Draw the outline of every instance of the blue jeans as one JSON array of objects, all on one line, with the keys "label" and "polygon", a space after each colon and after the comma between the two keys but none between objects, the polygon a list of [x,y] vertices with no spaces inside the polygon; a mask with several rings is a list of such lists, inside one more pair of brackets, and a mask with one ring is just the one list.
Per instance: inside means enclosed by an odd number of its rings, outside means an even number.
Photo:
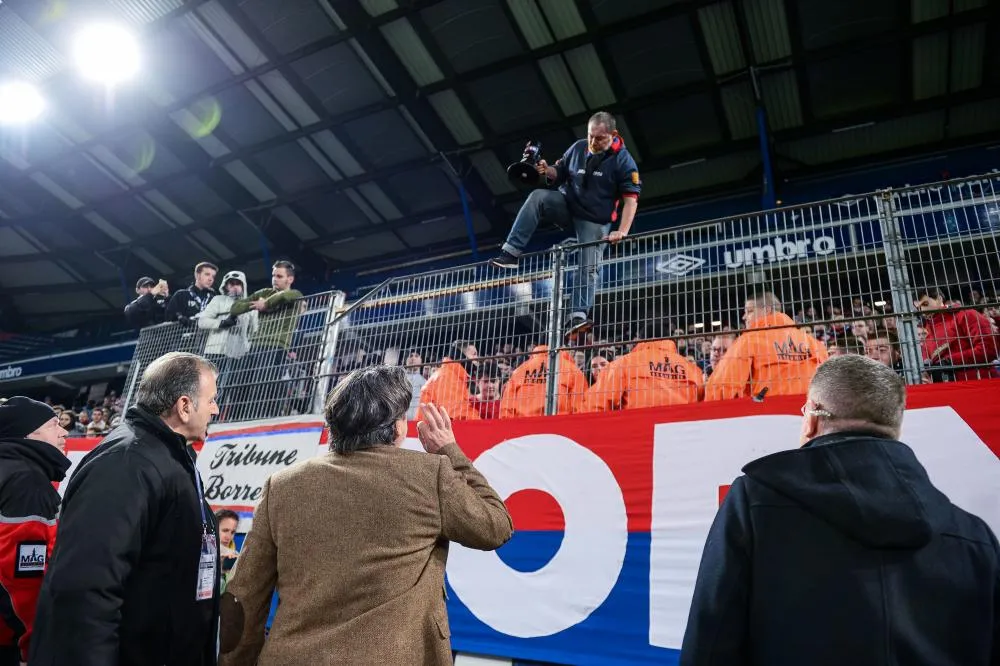
[{"label": "blue jeans", "polygon": [[[528,244],[542,218],[566,228],[571,221],[575,229],[577,242],[582,244],[601,240],[610,233],[611,223],[603,224],[572,217],[563,194],[557,190],[538,189],[531,193],[517,214],[512,228],[502,249],[513,256],[521,256]],[[578,270],[570,289],[571,317],[586,317],[593,306],[600,277],[599,263],[605,254],[606,244],[595,244],[575,251],[577,259]]]}]

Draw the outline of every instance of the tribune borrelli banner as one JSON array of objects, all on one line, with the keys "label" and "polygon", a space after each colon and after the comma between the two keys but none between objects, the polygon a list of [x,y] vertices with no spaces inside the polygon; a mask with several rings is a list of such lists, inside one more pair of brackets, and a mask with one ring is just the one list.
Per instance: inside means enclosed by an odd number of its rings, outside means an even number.
[{"label": "tribune borrelli banner", "polygon": [[[515,522],[515,538],[494,554],[452,546],[448,565],[449,609],[454,650],[564,664],[676,664],[702,548],[722,496],[744,464],[761,456],[797,446],[802,398],[776,398],[760,403],[739,401],[620,413],[455,424],[459,443],[506,501]],[[914,449],[936,485],[958,505],[983,517],[997,533],[1000,527],[1000,380],[971,383],[923,386],[911,389],[902,439]],[[215,427],[200,452],[198,463],[209,501],[217,508],[232,508],[250,517],[267,475],[314,455],[327,455],[322,424],[311,417]],[[81,457],[89,445],[75,445],[70,457]],[[415,438],[406,447],[419,448]]]}]

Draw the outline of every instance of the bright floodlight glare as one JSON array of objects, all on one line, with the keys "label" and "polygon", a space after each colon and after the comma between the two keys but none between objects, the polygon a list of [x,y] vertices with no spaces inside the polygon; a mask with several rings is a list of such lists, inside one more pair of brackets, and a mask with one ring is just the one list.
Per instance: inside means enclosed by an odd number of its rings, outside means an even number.
[{"label": "bright floodlight glare", "polygon": [[139,48],[134,36],[122,26],[111,24],[95,24],[84,28],[77,34],[73,48],[73,54],[78,68],[83,76],[92,81],[110,86],[123,82],[135,76],[139,70],[140,62]]},{"label": "bright floodlight glare", "polygon": [[0,124],[15,124],[28,122],[37,118],[42,112],[45,106],[43,98],[36,88],[26,83],[18,82],[0,83]]}]

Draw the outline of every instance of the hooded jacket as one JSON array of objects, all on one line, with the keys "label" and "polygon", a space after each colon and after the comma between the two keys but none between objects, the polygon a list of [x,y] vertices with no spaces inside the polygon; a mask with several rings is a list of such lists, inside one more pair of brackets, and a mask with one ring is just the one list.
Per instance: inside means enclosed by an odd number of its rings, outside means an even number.
[{"label": "hooded jacket", "polygon": [[[969,366],[989,364],[998,359],[998,341],[991,320],[983,314],[971,309],[957,309],[939,312],[926,317],[927,335],[923,347],[924,356],[933,365]],[[990,367],[958,369],[954,372],[957,381],[983,379],[995,376]]]},{"label": "hooded jacket", "polygon": [[214,595],[209,599],[196,599],[204,530],[217,539],[217,526],[211,509],[198,493],[194,457],[184,438],[170,429],[161,419],[139,406],[128,409],[123,422],[84,458],[68,484],[63,503],[56,545],[40,594],[29,664],[36,666],[216,666],[220,563],[216,554]]},{"label": "hooded jacket", "polygon": [[820,436],[802,448],[766,456],[748,464],[730,489],[710,531],[705,547],[683,644],[680,665],[841,666],[992,666],[999,663],[1000,549],[989,527],[979,518],[960,509],[934,487],[911,449],[900,442],[860,432]]},{"label": "hooded jacket", "polygon": [[69,461],[58,449],[44,442],[20,438],[0,438],[0,648],[16,648],[21,661],[27,661],[33,629],[36,607],[44,573],[54,545],[60,498],[52,483],[62,481],[70,465]]},{"label": "hooded jacket", "polygon": [[614,135],[610,147],[598,156],[590,154],[587,141],[583,139],[576,141],[554,165],[557,175],[555,182],[565,197],[569,211],[573,217],[601,224],[610,224],[618,220],[618,207],[623,197],[638,198],[641,192],[641,181],[636,163],[619,135]]},{"label": "hooded jacket", "polygon": [[[220,324],[230,316],[232,306],[237,300],[225,292],[225,285],[229,280],[225,279],[219,289],[220,295],[213,297],[205,309],[196,317],[199,329],[210,330],[204,351],[205,355],[225,356],[231,358],[242,358],[250,349],[249,337],[255,333],[259,323],[257,311],[251,310],[238,317],[236,326],[226,329],[219,329]],[[226,275],[227,278],[235,278],[242,284],[243,294],[248,294],[245,273],[234,271]]]}]

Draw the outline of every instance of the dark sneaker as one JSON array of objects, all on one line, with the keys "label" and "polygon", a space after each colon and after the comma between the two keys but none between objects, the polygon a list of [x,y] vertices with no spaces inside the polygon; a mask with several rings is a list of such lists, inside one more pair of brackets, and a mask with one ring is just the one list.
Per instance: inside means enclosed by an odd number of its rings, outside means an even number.
[{"label": "dark sneaker", "polygon": [[581,336],[585,334],[591,330],[593,326],[593,322],[589,318],[576,316],[578,317],[571,317],[567,323],[567,330],[564,336],[568,342],[574,342]]},{"label": "dark sneaker", "polygon": [[517,257],[505,251],[501,251],[499,255],[493,258],[489,262],[490,264],[498,268],[507,269],[517,269],[519,265],[519,261]]}]

